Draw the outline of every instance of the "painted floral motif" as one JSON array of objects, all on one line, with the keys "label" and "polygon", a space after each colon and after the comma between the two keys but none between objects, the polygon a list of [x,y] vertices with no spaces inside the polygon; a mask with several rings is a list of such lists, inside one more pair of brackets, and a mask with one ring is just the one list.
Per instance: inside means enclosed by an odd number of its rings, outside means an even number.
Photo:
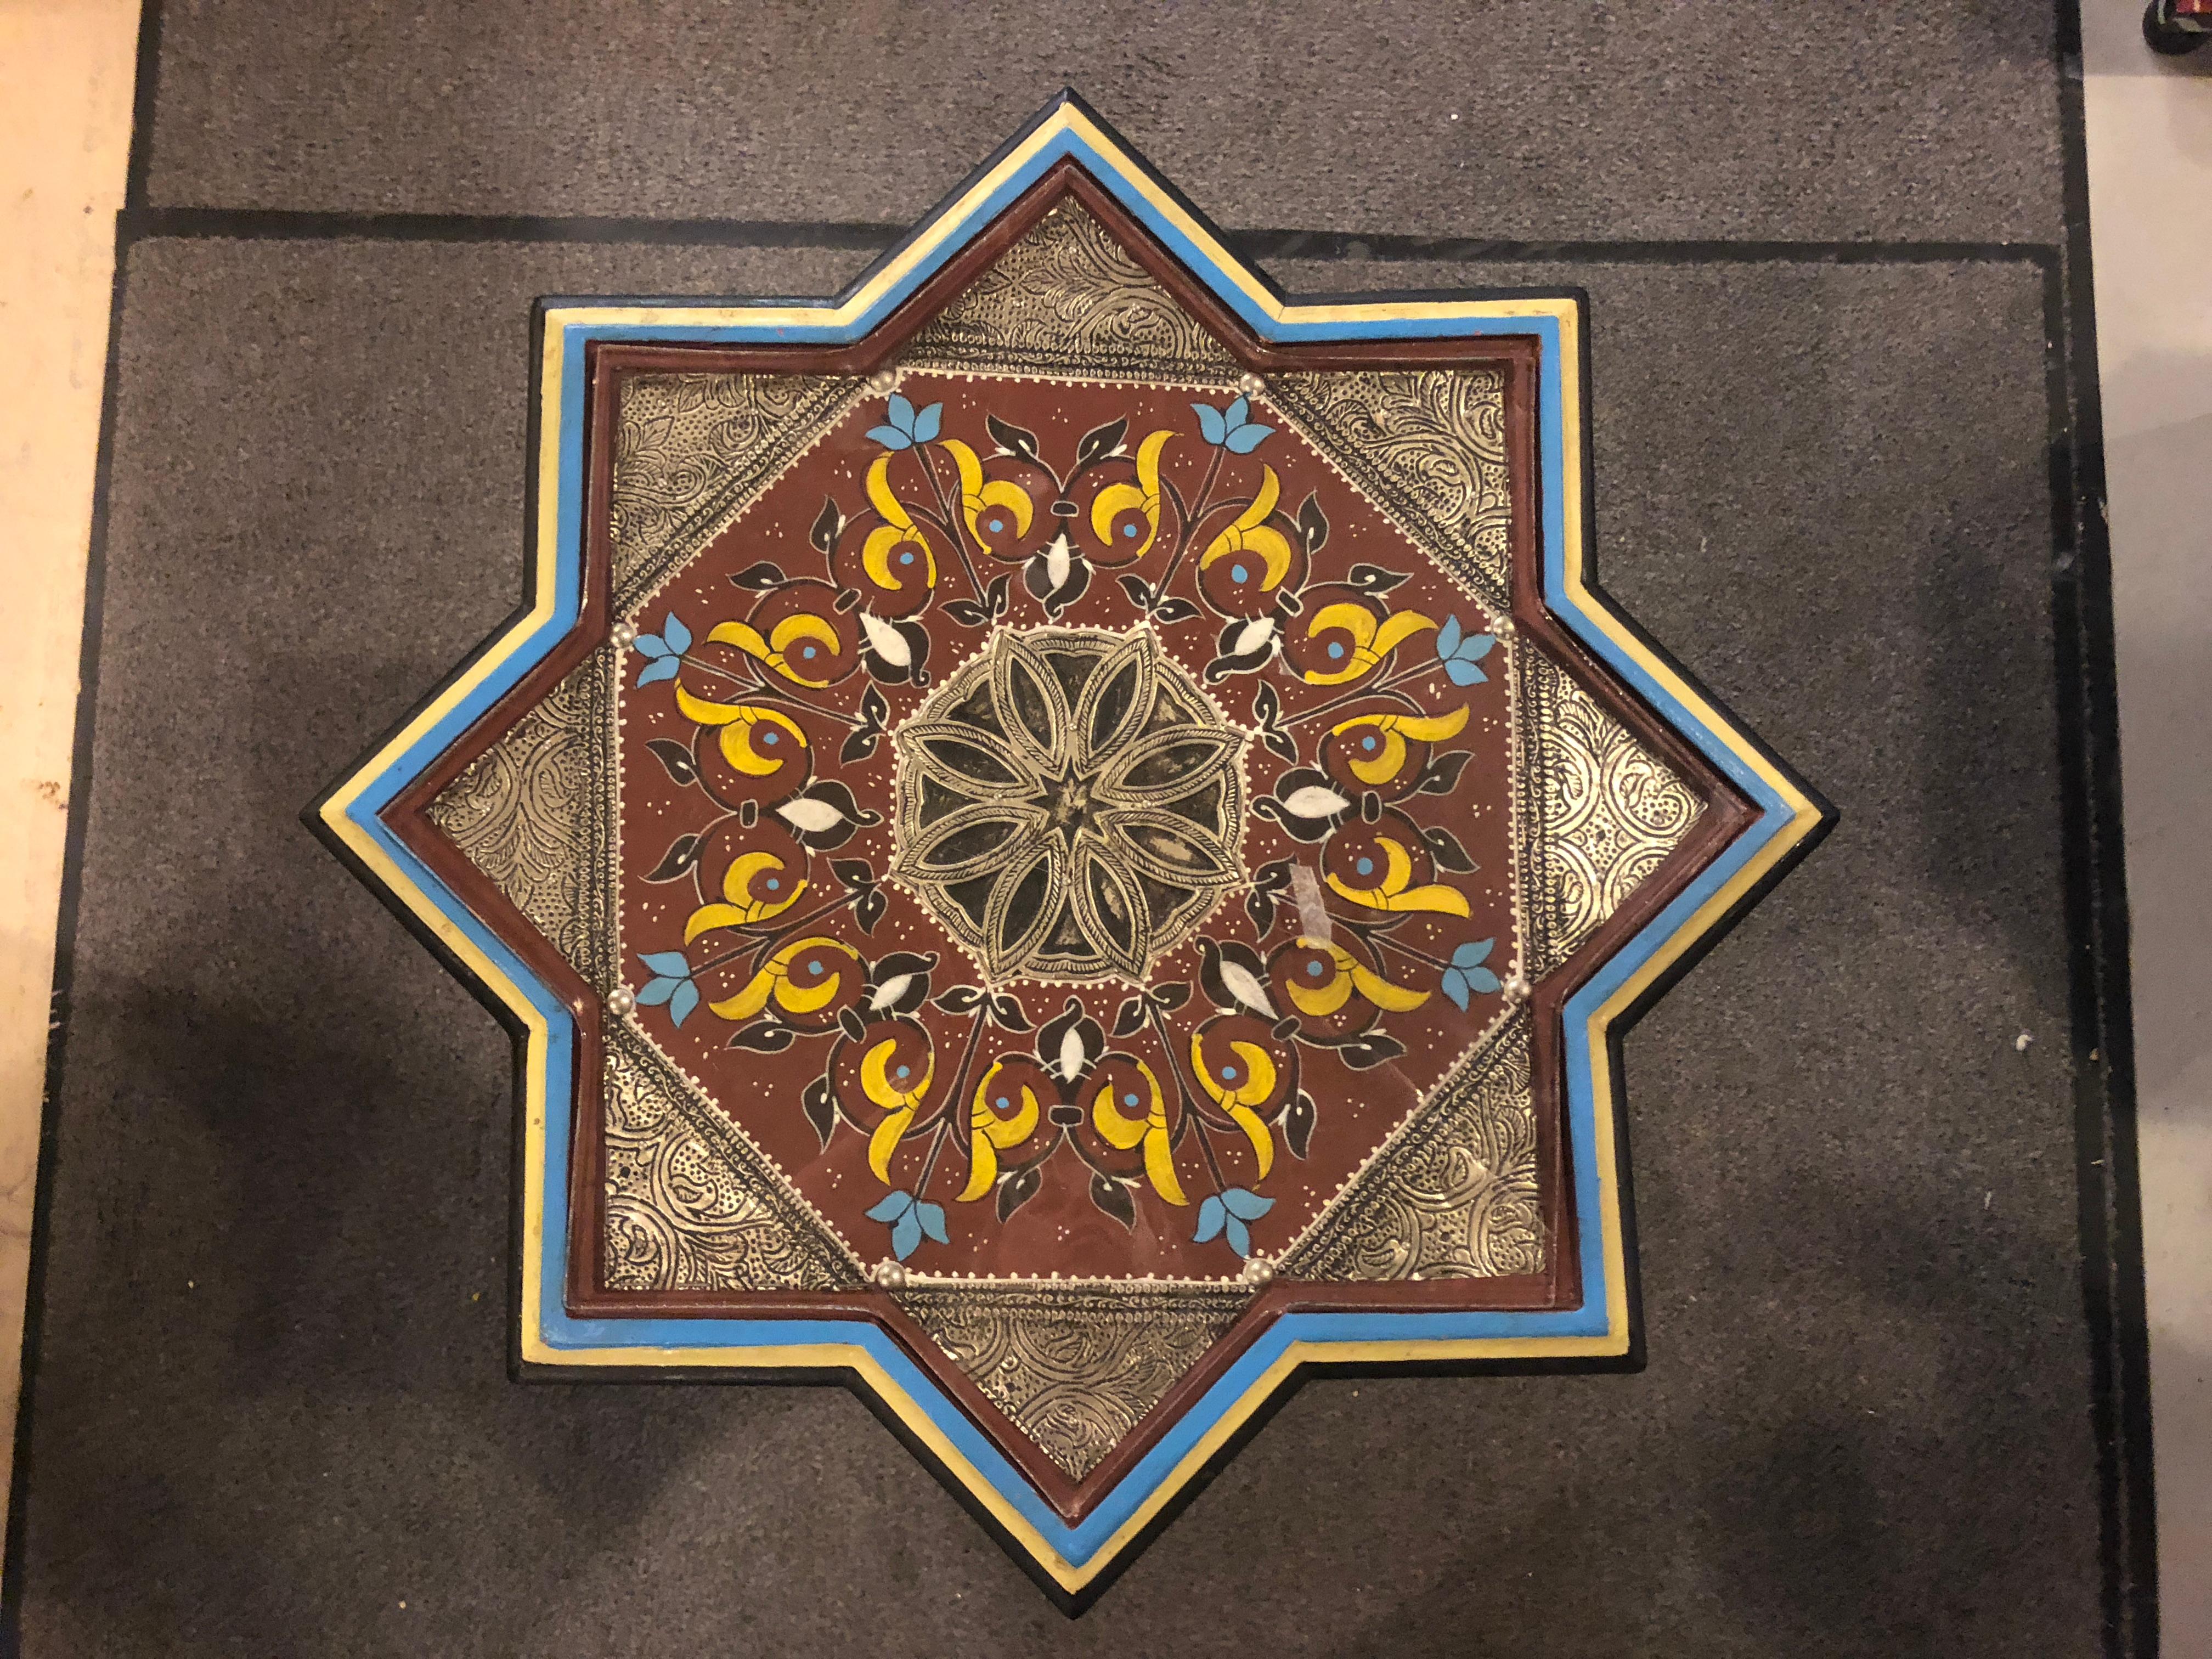
[{"label": "painted floral motif", "polygon": [[[1099,386],[1066,394],[1100,417],[1057,434],[983,381],[914,376],[862,405],[816,462],[818,507],[725,537],[719,602],[669,593],[638,618],[625,679],[627,940],[638,1018],[693,1042],[703,1012],[732,1071],[724,1098],[752,1091],[764,1145],[802,1118],[821,1156],[801,1184],[868,1256],[1044,1271],[983,1254],[988,1233],[1100,1255],[1100,1222],[1125,1238],[1123,1270],[1224,1273],[1281,1244],[1505,1006],[1500,964],[1516,959],[1505,880],[1504,690],[1490,680],[1495,635],[1474,604],[1366,510],[1247,393],[1222,404]],[[1359,544],[1334,550],[1328,497],[1356,517]],[[1489,871],[1464,843],[1479,829]]]}]

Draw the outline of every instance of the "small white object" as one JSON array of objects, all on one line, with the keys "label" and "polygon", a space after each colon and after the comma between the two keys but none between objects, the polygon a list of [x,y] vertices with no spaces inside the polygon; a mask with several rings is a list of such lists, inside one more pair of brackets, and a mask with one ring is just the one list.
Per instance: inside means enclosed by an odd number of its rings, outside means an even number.
[{"label": "small white object", "polygon": [[618,1017],[627,1017],[634,1011],[635,1005],[635,994],[626,986],[618,986],[610,992],[607,998],[607,1005],[611,1012]]},{"label": "small white object", "polygon": [[2014,1043],[2016,1052],[2025,1053],[2034,1042],[2033,1035],[2026,1031],[2021,1031],[2015,1039]]},{"label": "small white object", "polygon": [[1275,1272],[1273,1263],[1265,1255],[1254,1255],[1245,1261],[1240,1276],[1246,1284],[1255,1285],[1264,1285],[1272,1281]]},{"label": "small white object", "polygon": [[1508,1005],[1515,1005],[1527,1000],[1532,988],[1528,981],[1517,971],[1504,981],[1501,988]]},{"label": "small white object", "polygon": [[872,1275],[880,1287],[892,1291],[902,1289],[907,1285],[908,1274],[903,1264],[893,1259],[886,1258],[878,1262]]},{"label": "small white object", "polygon": [[1237,384],[1237,388],[1240,394],[1249,398],[1260,395],[1265,389],[1265,383],[1258,374],[1248,372],[1241,376]]},{"label": "small white object", "polygon": [[875,396],[887,396],[897,389],[900,378],[898,371],[895,368],[886,368],[875,372],[869,376],[866,383],[868,391]]},{"label": "small white object", "polygon": [[637,636],[637,629],[633,623],[626,620],[615,623],[610,631],[610,641],[617,649],[628,649],[635,641]]}]

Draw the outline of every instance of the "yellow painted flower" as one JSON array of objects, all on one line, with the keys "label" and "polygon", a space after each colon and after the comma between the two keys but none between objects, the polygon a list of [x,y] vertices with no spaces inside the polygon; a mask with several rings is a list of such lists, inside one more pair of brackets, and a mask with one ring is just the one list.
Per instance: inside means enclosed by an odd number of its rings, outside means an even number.
[{"label": "yellow painted flower", "polygon": [[816,678],[805,671],[823,650],[831,658],[842,653],[838,634],[829,620],[804,611],[783,617],[765,637],[750,623],[736,621],[722,623],[708,631],[708,640],[737,647],[793,683],[817,689],[830,684],[830,678]]},{"label": "yellow painted flower", "polygon": [[[1146,1176],[1158,1194],[1171,1205],[1186,1206],[1188,1201],[1182,1188],[1174,1166],[1165,1102],[1155,1075],[1143,1061],[1132,1059],[1115,1070],[1122,1075],[1103,1077],[1092,1104],[1092,1121],[1099,1134],[1111,1146],[1124,1152],[1142,1144]],[[1142,1115],[1132,1117],[1122,1110],[1126,1105]],[[1125,1074],[1128,1070],[1136,1073],[1133,1080]]]},{"label": "yellow painted flower", "polygon": [[1339,684],[1361,678],[1377,665],[1397,646],[1415,633],[1437,626],[1431,620],[1415,611],[1393,613],[1379,622],[1367,605],[1341,600],[1322,607],[1309,623],[1305,635],[1311,641],[1329,631],[1341,630],[1352,637],[1349,650],[1342,641],[1331,641],[1326,648],[1330,659],[1344,663],[1340,668],[1304,671],[1304,678],[1312,684]]},{"label": "yellow painted flower", "polygon": [[1132,550],[1123,550],[1130,561],[1144,556],[1152,544],[1159,531],[1162,495],[1159,459],[1165,445],[1176,434],[1165,429],[1152,432],[1140,443],[1136,458],[1137,483],[1115,483],[1100,490],[1091,504],[1091,526],[1101,545],[1112,546],[1115,520],[1121,514],[1133,509],[1141,514],[1147,527],[1142,541]]},{"label": "yellow painted flower", "polygon": [[[809,745],[804,730],[781,711],[751,704],[717,702],[693,696],[679,683],[674,690],[678,709],[685,717],[703,725],[720,727],[719,742],[724,758],[735,770],[748,776],[766,777],[782,769],[787,760],[799,758]],[[720,628],[709,637],[721,638]]]},{"label": "yellow painted flower", "polygon": [[[788,878],[781,873],[786,867],[783,860],[769,852],[754,852],[743,854],[732,862],[722,880],[725,902],[705,904],[694,912],[687,923],[684,938],[687,945],[714,928],[747,925],[774,917],[792,907],[808,884],[804,878]],[[757,880],[763,885],[757,895],[754,890]]]},{"label": "yellow painted flower", "polygon": [[791,944],[775,953],[740,992],[732,998],[708,1004],[713,1012],[732,1021],[748,1019],[759,1013],[772,998],[784,1012],[802,1015],[817,1012],[835,1000],[842,979],[842,972],[831,970],[808,974],[803,984],[791,975],[793,960],[813,950],[825,948],[838,951],[858,963],[858,952],[841,940],[816,935]]},{"label": "yellow painted flower", "polygon": [[1276,1087],[1279,1073],[1267,1050],[1250,1042],[1233,1041],[1228,1045],[1236,1060],[1212,1069],[1206,1061],[1202,1030],[1192,1033],[1190,1048],[1193,1072],[1206,1092],[1244,1132],[1255,1152],[1260,1178],[1265,1180],[1273,1164],[1273,1144],[1270,1131],[1252,1108],[1270,1099]]},{"label": "yellow painted flower", "polygon": [[[971,1142],[969,1180],[958,1195],[959,1202],[974,1201],[988,1193],[995,1183],[998,1169],[997,1152],[1021,1144],[1035,1130],[1041,1109],[1034,1090],[1024,1083],[1013,1091],[1000,1082],[1005,1062],[995,1060],[979,1083],[972,1099],[970,1112]],[[1007,1096],[1018,1092],[1018,1104]]]},{"label": "yellow painted flower", "polygon": [[1291,1001],[1303,1013],[1316,1018],[1331,1017],[1343,1007],[1355,991],[1375,1006],[1387,1012],[1407,1012],[1425,1005],[1431,994],[1397,986],[1367,968],[1347,951],[1330,942],[1301,936],[1296,942],[1298,948],[1326,956],[1334,964],[1334,975],[1319,983],[1302,982],[1294,977],[1285,988]]},{"label": "yellow painted flower", "polygon": [[1394,714],[1358,715],[1331,727],[1332,737],[1358,732],[1357,752],[1349,763],[1357,778],[1371,786],[1385,784],[1396,777],[1407,761],[1408,740],[1434,742],[1455,737],[1465,727],[1468,716],[1468,707],[1462,705],[1447,715],[1432,717]]},{"label": "yellow painted flower", "polygon": [[[1258,558],[1265,566],[1261,591],[1273,591],[1289,574],[1293,556],[1290,542],[1280,532],[1265,522],[1274,509],[1279,495],[1279,483],[1272,467],[1263,465],[1261,487],[1249,507],[1212,541],[1198,562],[1202,572],[1220,559],[1239,552]],[[1328,609],[1359,610],[1358,606],[1339,605]]]},{"label": "yellow painted flower", "polygon": [[953,457],[959,475],[963,519],[970,535],[987,554],[1002,558],[1026,536],[1033,516],[1033,506],[1027,490],[1008,479],[986,480],[981,462],[972,447],[957,440],[946,439],[939,445]]},{"label": "yellow painted flower", "polygon": [[889,486],[887,474],[892,458],[888,453],[872,463],[866,479],[866,494],[884,523],[869,532],[864,543],[861,557],[864,570],[877,586],[888,592],[900,592],[906,585],[897,571],[903,568],[909,576],[919,574],[926,587],[933,588],[938,581],[933,554],[927,538]]},{"label": "yellow painted flower", "polygon": [[[1385,856],[1385,868],[1379,880],[1371,887],[1351,887],[1333,871],[1324,873],[1328,886],[1341,896],[1363,907],[1392,912],[1433,912],[1468,917],[1471,913],[1468,900],[1458,890],[1445,884],[1411,886],[1412,859],[1404,845],[1388,836],[1375,837]],[[1371,860],[1361,858],[1361,865],[1371,865]]]},{"label": "yellow painted flower", "polygon": [[924,1061],[918,1080],[911,1075],[911,1062],[893,1063],[899,1046],[896,1036],[884,1037],[868,1050],[860,1065],[861,1091],[872,1103],[889,1109],[889,1114],[870,1136],[868,1163],[877,1178],[889,1184],[889,1162],[932,1083],[935,1057],[933,1049]]}]

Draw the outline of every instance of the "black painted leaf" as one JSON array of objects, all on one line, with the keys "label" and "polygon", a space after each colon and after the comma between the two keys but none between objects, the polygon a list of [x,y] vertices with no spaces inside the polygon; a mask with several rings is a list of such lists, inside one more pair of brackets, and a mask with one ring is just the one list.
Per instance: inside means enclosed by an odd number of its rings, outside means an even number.
[{"label": "black painted leaf", "polygon": [[1254,872],[1253,880],[1255,889],[1263,892],[1279,893],[1290,886],[1292,878],[1291,862],[1287,860],[1275,860],[1265,864]]},{"label": "black painted leaf", "polygon": [[1147,994],[1153,1006],[1164,1011],[1170,1011],[1181,1006],[1188,1000],[1191,993],[1189,983],[1182,981],[1172,981],[1153,987]]},{"label": "black painted leaf", "polygon": [[1023,1006],[1012,994],[1000,993],[990,999],[992,1018],[1002,1029],[1017,1033],[1027,1032],[1033,1027]]},{"label": "black painted leaf", "polygon": [[1354,1069],[1369,1069],[1400,1057],[1405,1051],[1403,1043],[1385,1033],[1373,1032],[1348,1041],[1337,1051],[1346,1064]]},{"label": "black painted leaf", "polygon": [[1371,564],[1361,563],[1353,566],[1348,575],[1349,585],[1364,592],[1377,594],[1389,592],[1407,580],[1407,573],[1395,572]]},{"label": "black painted leaf", "polygon": [[981,988],[969,984],[951,986],[936,998],[936,1006],[955,1015],[972,1012],[986,996]]},{"label": "black painted leaf", "polygon": [[832,875],[848,890],[857,890],[874,886],[875,876],[872,866],[866,860],[854,859],[832,860],[830,866]]},{"label": "black painted leaf", "polygon": [[1271,727],[1263,731],[1261,736],[1264,746],[1284,759],[1295,763],[1301,758],[1297,744],[1288,732],[1279,727]]},{"label": "black painted leaf", "polygon": [[802,1093],[802,1106],[809,1121],[816,1130],[823,1146],[826,1147],[831,1138],[836,1118],[836,1100],[830,1078],[825,1074],[811,1080]]},{"label": "black painted leaf", "polygon": [[1461,775],[1472,758],[1471,751],[1457,750],[1433,756],[1423,771],[1419,786],[1419,793],[1446,795],[1457,787]]},{"label": "black painted leaf", "polygon": [[864,720],[870,726],[880,729],[886,724],[890,714],[890,705],[878,686],[872,684],[866,689],[861,700],[860,711]]},{"label": "black painted leaf", "polygon": [[878,730],[863,726],[854,730],[847,737],[840,749],[840,763],[850,763],[871,756],[875,750],[881,733]]},{"label": "black painted leaf", "polygon": [[1133,574],[1123,574],[1119,579],[1120,584],[1129,597],[1131,603],[1141,611],[1149,611],[1152,604],[1153,591],[1149,584],[1141,578]]},{"label": "black painted leaf", "polygon": [[1103,424],[1085,434],[1079,443],[1077,452],[1077,471],[1080,471],[1110,455],[1121,447],[1127,434],[1128,422],[1126,416]]},{"label": "black painted leaf", "polygon": [[1010,574],[1002,574],[989,583],[986,590],[990,612],[994,617],[1005,615],[1010,607]]},{"label": "black painted leaf", "polygon": [[681,743],[670,738],[657,738],[650,741],[647,746],[663,766],[673,781],[681,785],[689,785],[697,781],[697,767],[688,748]]},{"label": "black painted leaf", "polygon": [[1182,598],[1171,596],[1159,601],[1152,613],[1155,621],[1163,624],[1170,624],[1190,619],[1200,614],[1194,603]]},{"label": "black painted leaf", "polygon": [[863,932],[872,933],[874,927],[883,915],[887,907],[887,899],[880,889],[872,887],[866,890],[854,904],[854,912],[855,921]]},{"label": "black painted leaf", "polygon": [[823,506],[810,530],[810,540],[815,548],[826,555],[830,552],[842,534],[846,520],[833,498],[825,497]]},{"label": "black painted leaf", "polygon": [[1255,721],[1262,726],[1273,726],[1280,716],[1280,702],[1279,695],[1271,683],[1262,680],[1255,687],[1252,702],[1252,713]]},{"label": "black painted leaf", "polygon": [[1306,552],[1310,555],[1319,550],[1327,542],[1330,531],[1329,520],[1319,505],[1316,493],[1309,493],[1298,509],[1297,522]]},{"label": "black painted leaf", "polygon": [[963,627],[980,628],[991,619],[990,614],[982,605],[970,599],[954,599],[947,602],[944,608],[946,615]]},{"label": "black painted leaf", "polygon": [[728,1047],[770,1053],[778,1052],[790,1046],[794,1037],[793,1027],[778,1021],[763,1019],[755,1021],[738,1029],[729,1040]]},{"label": "black painted leaf", "polygon": [[697,861],[703,837],[696,834],[687,834],[675,838],[656,866],[643,878],[649,882],[664,882],[672,880],[688,872]]},{"label": "black painted leaf", "polygon": [[773,562],[763,561],[729,576],[730,582],[742,588],[759,592],[771,591],[783,586],[788,580],[781,568]]},{"label": "black painted leaf", "polygon": [[1310,1096],[1301,1089],[1285,1109],[1282,1122],[1285,1144],[1293,1155],[1301,1159],[1307,1158],[1310,1138],[1316,1121],[1316,1106]]},{"label": "black painted leaf", "polygon": [[1258,933],[1264,934],[1272,927],[1276,907],[1276,901],[1269,895],[1255,890],[1246,895],[1245,908]]},{"label": "black painted leaf", "polygon": [[1133,1230],[1135,1218],[1134,1206],[1129,1192],[1121,1183],[1094,1172],[1091,1182],[1091,1197],[1096,1206],[1106,1214],[1119,1221],[1127,1228]]},{"label": "black painted leaf", "polygon": [[1459,840],[1447,829],[1437,825],[1423,829],[1422,836],[1436,864],[1444,869],[1463,872],[1474,872],[1479,867],[1466,852]]},{"label": "black painted leaf", "polygon": [[1009,1176],[1000,1184],[996,1200],[997,1218],[1003,1222],[1036,1195],[1042,1185],[1042,1171],[1040,1166],[1031,1165]]},{"label": "black painted leaf", "polygon": [[988,432],[1001,450],[1034,462],[1038,460],[1037,441],[1034,434],[1027,430],[987,414],[985,422]]},{"label": "black painted leaf", "polygon": [[1133,1035],[1146,1023],[1146,1006],[1143,998],[1133,996],[1126,999],[1119,1005],[1111,1030],[1114,1036],[1122,1038]]}]

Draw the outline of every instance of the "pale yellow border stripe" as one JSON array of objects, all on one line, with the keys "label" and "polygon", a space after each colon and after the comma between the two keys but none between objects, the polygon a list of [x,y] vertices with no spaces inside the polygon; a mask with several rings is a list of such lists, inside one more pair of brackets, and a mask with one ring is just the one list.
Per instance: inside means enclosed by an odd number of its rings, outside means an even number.
[{"label": "pale yellow border stripe", "polygon": [[1604,1034],[1612,1021],[1819,823],[1819,809],[1674,671],[1594,600],[1583,579],[1580,346],[1575,304],[1561,298],[1287,306],[1276,301],[1230,250],[1130,163],[1082,114],[1065,106],[854,295],[836,306],[784,307],[564,307],[547,313],[542,371],[537,572],[532,608],[495,648],[424,709],[325,804],[325,823],[483,981],[525,1020],[527,1041],[522,1355],[528,1364],[587,1367],[641,1364],[848,1369],[857,1373],[927,1449],[1066,1590],[1077,1591],[1109,1565],[1262,1403],[1303,1364],[1620,1355],[1630,1340],[1612,1111],[1595,1110],[1601,1220],[1609,1291],[1603,1336],[1292,1344],[1193,1448],[1109,1540],[1079,1567],[1067,1561],[967,1460],[918,1405],[863,1348],[834,1342],[774,1348],[717,1347],[574,1351],[550,1347],[542,1336],[547,1027],[526,996],[345,816],[363,787],[495,670],[552,612],[557,557],[559,441],[565,330],[575,325],[769,326],[851,323],[929,258],[1005,180],[1063,131],[1074,130],[1139,194],[1196,244],[1266,316],[1285,323],[1449,319],[1553,319],[1561,331],[1567,587],[1612,639],[1794,807],[1793,832],[1773,841],[1707,902],[1589,1020],[1595,1099],[1614,1098]]}]

